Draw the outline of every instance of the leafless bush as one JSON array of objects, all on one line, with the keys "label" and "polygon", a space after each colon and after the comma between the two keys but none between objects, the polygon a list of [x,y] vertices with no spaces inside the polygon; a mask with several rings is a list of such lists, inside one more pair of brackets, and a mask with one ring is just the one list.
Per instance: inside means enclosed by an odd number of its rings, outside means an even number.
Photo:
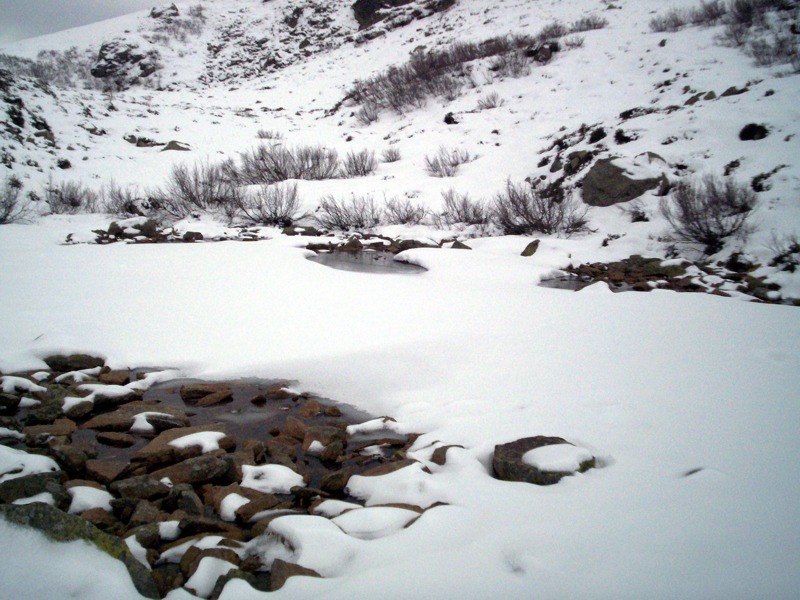
[{"label": "leafless bush", "polygon": [[429,97],[444,97],[450,99],[457,97],[466,85],[473,85],[466,64],[472,61],[494,57],[534,46],[537,41],[529,36],[517,35],[491,38],[480,43],[459,42],[442,49],[415,52],[407,63],[398,67],[391,67],[386,71],[365,79],[356,81],[348,96],[361,105],[362,109],[356,113],[356,117],[365,124],[372,122],[381,108],[402,112],[409,108],[423,107]]},{"label": "leafless bush", "polygon": [[560,188],[556,191],[552,187],[536,186],[525,183],[516,185],[508,181],[504,190],[494,197],[493,211],[494,221],[505,234],[524,234],[537,233],[550,234],[561,233],[569,235],[585,229],[587,222],[586,218],[587,210],[578,206],[571,193],[567,192]]},{"label": "leafless bush", "polygon": [[257,132],[257,138],[264,140],[282,140],[284,136],[281,132],[275,130],[271,130],[259,129]]},{"label": "leafless bush", "polygon": [[530,62],[522,51],[512,51],[498,56],[490,65],[489,70],[501,77],[521,78],[531,73]]},{"label": "leafless bush", "polygon": [[97,59],[96,52],[89,49],[80,50],[76,47],[72,47],[66,50],[43,50],[38,53],[35,60],[21,58],[0,53],[0,67],[6,68],[15,74],[34,78],[44,84],[62,88],[70,88],[101,89],[102,83],[91,75],[91,71]]},{"label": "leafless bush", "polygon": [[444,208],[442,212],[433,216],[434,225],[440,228],[448,228],[458,224],[473,225],[487,225],[490,221],[490,213],[485,203],[480,200],[472,200],[467,193],[461,194],[452,189],[441,192],[444,202]]},{"label": "leafless bush", "polygon": [[588,15],[575,21],[570,25],[569,30],[572,33],[584,32],[586,31],[602,29],[608,25],[608,20],[598,15]]},{"label": "leafless bush", "polygon": [[377,168],[377,161],[374,152],[364,149],[357,152],[352,151],[348,153],[343,162],[342,173],[344,177],[360,177],[372,174]]},{"label": "leafless bush", "polygon": [[302,146],[291,148],[277,144],[271,145],[261,145],[252,150],[241,154],[241,164],[236,173],[238,180],[246,184],[270,184],[293,179],[319,180],[336,178],[340,166],[337,151],[320,146]]},{"label": "leafless bush", "polygon": [[663,14],[653,17],[649,24],[651,31],[656,32],[674,32],[684,27],[688,23],[689,17],[686,10],[673,8]]},{"label": "leafless bush", "polygon": [[322,199],[316,214],[316,219],[325,228],[345,231],[350,230],[360,230],[372,228],[380,224],[382,215],[380,210],[376,205],[371,195],[361,196],[352,195],[349,200],[337,200],[332,196],[328,196]]},{"label": "leafless bush", "polygon": [[287,227],[297,220],[300,202],[296,183],[280,183],[261,187],[253,194],[244,194],[241,199],[240,209],[243,216],[254,223]]},{"label": "leafless bush", "polygon": [[585,40],[584,36],[579,36],[575,35],[577,36],[572,36],[564,39],[564,46],[568,49],[574,49],[583,47]]},{"label": "leafless bush", "polygon": [[781,30],[779,26],[768,28],[761,37],[751,40],[748,45],[747,51],[753,58],[757,65],[767,67],[779,64],[789,64],[795,73],[800,72],[800,37],[787,30]]},{"label": "leafless bush", "polygon": [[727,13],[727,8],[725,4],[722,0],[701,0],[700,5],[690,10],[688,14],[688,18],[692,25],[699,26],[707,26],[714,25],[720,22]]},{"label": "leafless bush", "polygon": [[537,35],[537,40],[541,43],[558,39],[569,33],[569,29],[562,23],[558,21],[555,21],[544,26],[541,31]]},{"label": "leafless bush", "polygon": [[382,152],[382,161],[386,163],[391,163],[399,161],[401,158],[401,153],[399,149],[395,146],[391,146]]},{"label": "leafless bush", "polygon": [[636,199],[631,202],[619,205],[620,210],[629,217],[632,223],[641,222],[648,222],[649,219],[643,203],[640,199]]},{"label": "leafless bush", "polygon": [[72,214],[97,212],[99,208],[99,195],[93,190],[76,181],[66,181],[56,184],[51,178],[44,188],[44,198],[52,214]]},{"label": "leafless bush", "polygon": [[373,101],[366,101],[359,110],[356,111],[355,115],[358,122],[366,126],[370,125],[378,120],[379,107]]},{"label": "leafless bush", "polygon": [[237,185],[226,177],[220,164],[204,163],[196,163],[191,167],[184,164],[174,165],[164,186],[150,193],[160,208],[170,215],[179,219],[198,211],[206,211],[223,214],[232,220],[241,203],[241,194]]},{"label": "leafless bush", "polygon": [[123,217],[127,217],[136,215],[143,216],[142,208],[146,201],[139,192],[138,188],[134,187],[129,187],[123,188],[111,180],[103,195],[102,208],[104,212]]},{"label": "leafless bush", "polygon": [[472,158],[467,150],[461,149],[457,149],[449,150],[442,146],[434,156],[425,156],[426,171],[430,175],[436,177],[451,177],[455,175],[460,165],[471,161]]},{"label": "leafless bush", "polygon": [[796,234],[792,234],[784,236],[779,236],[773,232],[771,237],[771,241],[767,244],[767,248],[773,253],[773,257],[770,261],[769,265],[773,267],[779,267],[783,271],[794,273],[800,265],[800,240]]},{"label": "leafless bush", "polygon": [[479,99],[477,106],[478,110],[487,110],[496,108],[502,105],[503,101],[496,92],[492,92]]},{"label": "leafless bush", "polygon": [[204,8],[200,3],[191,7],[188,12],[186,17],[172,17],[159,19],[154,30],[157,33],[152,37],[151,42],[164,41],[167,45],[173,38],[185,43],[189,36],[197,36],[202,33],[206,20],[204,12]]},{"label": "leafless bush", "polygon": [[409,199],[402,199],[394,198],[385,200],[384,213],[388,224],[416,225],[423,221],[428,211],[421,205],[412,203]]},{"label": "leafless bush", "polygon": [[709,175],[699,180],[681,180],[672,188],[671,201],[666,197],[662,198],[660,208],[662,215],[666,218],[681,241],[704,244],[706,254],[714,254],[722,248],[725,239],[731,236],[749,233],[752,229],[747,223],[757,203],[755,194],[746,183],[739,183],[731,178],[720,178]]},{"label": "leafless bush", "polygon": [[29,211],[28,205],[21,197],[21,193],[23,186],[21,181],[12,175],[4,179],[0,185],[0,225],[13,223],[23,221],[27,218]]}]

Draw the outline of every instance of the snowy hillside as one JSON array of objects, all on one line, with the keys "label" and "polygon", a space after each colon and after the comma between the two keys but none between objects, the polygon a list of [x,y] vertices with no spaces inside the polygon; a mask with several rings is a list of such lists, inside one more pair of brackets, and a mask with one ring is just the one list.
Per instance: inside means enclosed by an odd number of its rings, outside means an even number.
[{"label": "snowy hillside", "polygon": [[[0,508],[11,503],[6,481],[64,471],[62,501],[115,531],[160,585],[171,576],[168,597],[257,598],[260,573],[274,584],[285,560],[323,577],[292,576],[273,596],[291,598],[425,598],[794,597],[799,582],[794,565],[800,560],[797,467],[800,271],[800,4],[787,0],[676,1],[430,0],[399,2],[271,0],[209,0],[178,3],[0,48],[0,223],[0,364],[4,397],[0,436]],[[89,471],[65,460],[64,446],[112,453],[87,423],[103,415],[102,393],[148,399],[163,378],[229,381],[244,378],[290,381],[293,399],[328,398],[395,420],[381,436],[405,436],[390,458],[363,458],[401,469],[371,478],[356,473],[325,502],[309,508],[312,491],[271,491],[298,515],[242,519],[241,508],[254,501],[242,469],[265,469],[266,457],[238,463],[239,480],[208,479],[192,484],[205,516],[238,529],[237,545],[204,538],[190,552],[167,547],[191,529],[166,496],[140,499],[160,523],[155,539],[141,537],[119,491],[132,465],[78,493]],[[29,530],[1,521],[2,547],[21,549],[0,563],[0,577],[14,598],[138,596],[121,565],[87,545],[77,566],[68,550]],[[550,487],[497,479],[496,445],[534,436],[559,436],[577,447],[555,462],[595,465]],[[152,374],[141,382],[109,384],[93,366],[66,378],[43,359],[78,352],[100,357],[111,373],[141,368]],[[335,246],[358,252],[361,262],[378,262],[374,249],[390,251],[384,272],[347,272],[314,262]],[[243,433],[203,432],[197,443],[214,456],[253,451]],[[306,438],[280,483],[321,462],[342,465],[353,453],[325,462]],[[28,417],[36,401],[57,405],[49,425]],[[124,427],[137,452],[156,435]],[[365,432],[350,423],[345,449]],[[391,258],[426,270],[393,271]],[[288,420],[261,438],[284,438]]]}]

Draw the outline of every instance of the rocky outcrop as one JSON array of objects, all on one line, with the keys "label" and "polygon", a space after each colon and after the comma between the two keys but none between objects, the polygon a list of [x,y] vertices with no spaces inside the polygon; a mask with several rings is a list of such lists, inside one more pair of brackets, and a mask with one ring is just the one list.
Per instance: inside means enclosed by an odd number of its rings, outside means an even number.
[{"label": "rocky outcrop", "polygon": [[125,89],[142,79],[149,77],[161,68],[159,52],[154,48],[143,48],[137,43],[131,42],[122,38],[116,38],[101,45],[96,63],[91,70],[91,75],[96,78],[111,81],[117,89]]}]

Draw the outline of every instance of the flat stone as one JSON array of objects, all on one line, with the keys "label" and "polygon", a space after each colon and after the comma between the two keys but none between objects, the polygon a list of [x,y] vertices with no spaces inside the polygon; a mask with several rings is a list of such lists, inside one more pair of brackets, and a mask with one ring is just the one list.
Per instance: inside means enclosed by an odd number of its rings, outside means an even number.
[{"label": "flat stone", "polygon": [[371,468],[359,474],[359,475],[369,477],[374,477],[386,475],[415,464],[420,464],[415,459],[404,459],[397,461],[384,463]]},{"label": "flat stone", "polygon": [[165,496],[169,493],[170,488],[159,481],[160,478],[148,475],[143,475],[115,481],[110,486],[110,490],[115,494],[119,496],[138,499],[148,499]]},{"label": "flat stone", "polygon": [[325,447],[337,440],[342,441],[346,440],[346,433],[345,429],[339,427],[322,425],[324,426],[316,426],[307,428],[305,436],[303,438],[303,447],[308,448],[313,441],[317,441]]},{"label": "flat stone", "polygon": [[128,465],[128,461],[104,460],[92,459],[86,461],[85,465],[86,471],[86,475],[105,485],[109,484],[119,477]]},{"label": "flat stone", "polygon": [[77,430],[75,422],[66,418],[57,419],[51,424],[27,426],[23,428],[23,433],[30,438],[34,438],[42,434],[56,436],[69,436]]},{"label": "flat stone", "polygon": [[[158,436],[145,446],[137,451],[132,458],[132,462],[143,462],[149,465],[156,465],[185,460],[199,455],[203,452],[201,446],[195,445],[184,448],[180,448],[170,445],[173,441],[191,434],[214,431],[225,433],[225,426],[220,424],[210,424],[210,425],[169,429],[161,432]],[[226,435],[218,442],[221,450],[232,450],[235,446],[235,441]]]},{"label": "flat stone", "polygon": [[318,415],[322,411],[320,403],[314,399],[309,399],[300,406],[298,413],[301,417],[306,418],[312,418]]},{"label": "flat stone", "polygon": [[188,459],[177,464],[154,472],[150,475],[157,480],[168,478],[175,484],[186,483],[194,484],[215,479],[227,473],[231,464],[221,458],[220,453],[224,454],[224,451],[215,451],[203,455]]},{"label": "flat stone", "polygon": [[60,472],[36,473],[8,480],[0,483],[0,503],[9,504],[17,500],[31,497],[46,492],[51,493],[56,501],[63,500],[68,497],[62,484],[66,478],[66,473]]},{"label": "flat stone", "polygon": [[244,541],[245,537],[242,531],[237,527],[231,524],[226,523],[216,519],[208,518],[197,516],[190,516],[180,521],[179,526],[182,534],[186,536],[191,536],[199,534],[210,534],[221,535],[227,538],[239,541]]},{"label": "flat stone", "polygon": [[212,393],[205,396],[197,401],[197,406],[204,407],[212,406],[223,403],[233,401],[233,393],[229,390]]},{"label": "flat stone", "polygon": [[70,355],[55,355],[44,358],[44,361],[51,370],[63,373],[67,372],[91,369],[104,366],[105,362],[103,358],[92,356],[85,354],[72,354]]},{"label": "flat stone", "polygon": [[262,494],[258,497],[252,500],[248,503],[238,508],[235,512],[237,519],[244,523],[250,522],[256,514],[264,511],[273,509],[282,502],[280,499],[270,494]]},{"label": "flat stone", "polygon": [[[134,422],[135,416],[141,413],[148,412],[152,412],[165,413],[185,425],[189,425],[189,420],[183,411],[173,407],[156,405],[139,401],[134,401],[123,406],[112,412],[98,415],[84,423],[82,427],[92,429],[108,431],[126,432],[129,431]],[[150,418],[146,419],[151,422]]]},{"label": "flat stone", "polygon": [[102,373],[98,377],[98,382],[109,385],[127,385],[130,381],[131,375],[130,371],[124,370],[115,370]]},{"label": "flat stone", "polygon": [[103,432],[97,434],[96,438],[99,443],[109,446],[123,448],[133,446],[136,441],[132,435],[120,432]]},{"label": "flat stone", "polygon": [[231,388],[226,384],[200,383],[182,385],[180,392],[181,399],[185,402],[190,402],[197,401],[209,395],[223,392],[232,394]]},{"label": "flat stone", "polygon": [[288,416],[283,428],[283,433],[299,441],[303,440],[306,434],[307,428],[305,424],[300,420],[292,416]]},{"label": "flat stone", "polygon": [[434,451],[431,458],[431,462],[440,466],[446,464],[446,455],[448,450],[452,448],[465,448],[460,445],[447,445],[438,448]]}]

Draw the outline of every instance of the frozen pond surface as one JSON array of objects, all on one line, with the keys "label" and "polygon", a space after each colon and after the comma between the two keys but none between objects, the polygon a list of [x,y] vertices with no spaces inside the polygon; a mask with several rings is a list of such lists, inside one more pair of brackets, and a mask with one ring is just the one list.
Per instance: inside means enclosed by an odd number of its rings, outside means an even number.
[{"label": "frozen pond surface", "polygon": [[419,266],[395,260],[392,252],[378,251],[349,251],[335,250],[331,252],[317,254],[309,259],[329,267],[345,271],[369,273],[404,274],[417,274],[427,270]]}]

